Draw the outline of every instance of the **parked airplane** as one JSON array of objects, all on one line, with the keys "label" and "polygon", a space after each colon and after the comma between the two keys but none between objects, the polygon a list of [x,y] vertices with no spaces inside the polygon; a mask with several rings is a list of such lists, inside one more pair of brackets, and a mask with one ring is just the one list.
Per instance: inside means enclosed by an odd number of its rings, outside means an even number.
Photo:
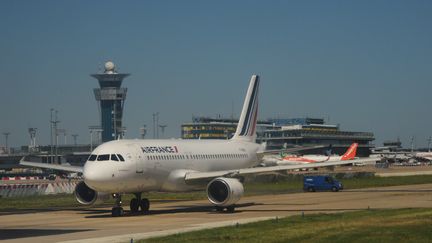
[{"label": "parked airplane", "polygon": [[414,156],[425,160],[432,161],[432,152],[418,152],[414,154]]},{"label": "parked airplane", "polygon": [[83,167],[53,165],[28,162],[23,157],[21,164],[31,166],[58,169],[76,172],[83,172],[84,181],[80,182],[75,189],[75,195],[78,202],[87,205],[91,205],[98,201],[107,199],[111,195],[117,200],[112,210],[112,216],[119,216],[123,214],[121,195],[125,193],[135,194],[135,198],[130,201],[130,212],[148,212],[150,204],[147,198],[141,198],[142,192],[155,191],[164,191],[175,192],[206,189],[208,198],[218,211],[226,210],[230,212],[234,211],[236,202],[242,197],[244,191],[242,181],[243,175],[275,171],[331,166],[346,164],[346,161],[325,162],[317,164],[264,167],[250,168],[259,164],[263,155],[263,146],[255,143],[258,100],[259,76],[253,75],[250,81],[239,122],[235,133],[232,139],[228,140],[123,140],[111,141],[100,145],[92,153]]},{"label": "parked airplane", "polygon": [[278,156],[273,155],[265,156],[261,165],[263,166],[286,165],[301,164],[320,163],[334,161],[341,161],[352,160],[352,163],[365,163],[364,159],[355,159],[356,155],[358,143],[353,143],[347,150],[344,155],[340,156],[336,155],[327,155],[329,156],[321,155],[316,155],[312,154],[300,156],[282,154]]},{"label": "parked airplane", "polygon": [[331,155],[326,156],[324,155],[312,155],[294,156],[290,155],[284,156],[281,159],[281,160],[277,163],[281,165],[283,164],[302,163],[319,163],[329,161],[338,161],[351,160],[355,159],[356,154],[358,145],[357,143],[353,143],[348,149],[343,156]]}]

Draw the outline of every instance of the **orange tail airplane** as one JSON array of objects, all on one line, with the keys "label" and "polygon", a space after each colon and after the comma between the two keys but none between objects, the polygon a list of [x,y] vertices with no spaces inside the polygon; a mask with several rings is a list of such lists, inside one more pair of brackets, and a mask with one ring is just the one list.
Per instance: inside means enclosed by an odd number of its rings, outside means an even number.
[{"label": "orange tail airplane", "polygon": [[282,164],[303,163],[315,163],[331,161],[337,161],[352,160],[355,158],[357,150],[358,144],[359,143],[353,143],[348,149],[343,156],[333,156],[315,155],[295,156],[290,155],[288,156],[284,156],[279,162],[278,160],[278,164]]}]

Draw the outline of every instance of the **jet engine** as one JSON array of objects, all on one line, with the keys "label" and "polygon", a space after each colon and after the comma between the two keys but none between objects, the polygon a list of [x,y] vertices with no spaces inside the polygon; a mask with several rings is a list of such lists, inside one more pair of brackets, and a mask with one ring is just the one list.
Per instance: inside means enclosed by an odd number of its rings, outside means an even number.
[{"label": "jet engine", "polygon": [[96,203],[104,202],[110,198],[110,195],[106,193],[101,193],[94,190],[90,188],[86,185],[84,181],[80,181],[76,186],[74,192],[76,199],[80,204],[87,205],[92,205]]},{"label": "jet engine", "polygon": [[228,206],[232,205],[238,201],[242,196],[244,192],[244,188],[242,183],[238,180],[233,178],[228,178],[221,177],[213,179],[208,185],[207,188],[207,195],[210,202],[217,206]]}]

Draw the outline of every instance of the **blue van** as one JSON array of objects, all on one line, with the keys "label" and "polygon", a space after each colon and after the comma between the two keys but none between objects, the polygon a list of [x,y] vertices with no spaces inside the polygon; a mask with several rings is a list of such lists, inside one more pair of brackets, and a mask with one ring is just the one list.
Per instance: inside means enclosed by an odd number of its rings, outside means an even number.
[{"label": "blue van", "polygon": [[319,191],[327,191],[332,190],[330,191],[336,192],[343,189],[343,187],[342,183],[330,176],[326,176],[321,175],[317,176],[304,176],[303,185],[303,190],[306,191],[312,192]]}]

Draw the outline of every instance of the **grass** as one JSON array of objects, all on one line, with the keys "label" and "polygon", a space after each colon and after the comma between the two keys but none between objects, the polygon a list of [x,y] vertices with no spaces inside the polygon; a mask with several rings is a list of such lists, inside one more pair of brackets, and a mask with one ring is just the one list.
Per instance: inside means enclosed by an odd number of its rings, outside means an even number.
[{"label": "grass", "polygon": [[[0,211],[11,210],[50,208],[79,207],[73,195],[51,195],[11,198],[0,198]],[[373,187],[389,186],[432,183],[432,175],[416,175],[418,176],[395,177],[365,177],[344,179],[340,179],[343,184],[345,189],[353,189]],[[272,182],[251,182],[245,183],[245,196],[259,195],[278,194],[297,192],[302,192],[302,176],[291,176],[293,177],[281,178]],[[176,193],[146,193],[142,196],[148,198],[152,201],[175,200],[193,200],[206,199],[206,195],[205,191],[196,191],[198,192]],[[124,202],[129,202],[133,195],[126,195],[122,198]],[[101,205],[110,207],[114,202],[112,199]]]},{"label": "grass", "polygon": [[364,177],[360,178],[340,179],[346,189],[355,189],[373,187],[398,186],[396,185],[408,185],[423,184],[432,183],[432,175],[417,175],[415,176],[407,176],[385,177]]},{"label": "grass", "polygon": [[394,209],[392,210],[370,210],[332,214],[319,214],[300,216],[293,216],[277,220],[276,219],[241,225],[192,232],[181,234],[138,241],[139,242],[211,242],[324,242],[364,242],[368,243],[375,242],[432,242],[432,209]]},{"label": "grass", "polygon": [[10,210],[33,209],[38,209],[40,208],[51,209],[69,207],[76,206],[74,207],[79,207],[79,205],[76,201],[74,195],[68,194],[57,194],[55,195],[32,196],[24,197],[4,198],[0,198],[0,211]]},{"label": "grass", "polygon": [[[432,183],[432,175],[417,175],[413,176],[391,177],[377,177],[373,176],[367,177],[345,178],[338,178],[339,181],[341,181],[345,189],[355,189],[375,187],[395,186],[402,185],[406,185],[425,184]],[[264,182],[256,183],[254,182],[245,184],[245,195],[254,195],[273,194],[277,194],[291,192],[301,192],[303,188],[303,176],[293,176],[295,177],[290,177],[274,182]]]}]

